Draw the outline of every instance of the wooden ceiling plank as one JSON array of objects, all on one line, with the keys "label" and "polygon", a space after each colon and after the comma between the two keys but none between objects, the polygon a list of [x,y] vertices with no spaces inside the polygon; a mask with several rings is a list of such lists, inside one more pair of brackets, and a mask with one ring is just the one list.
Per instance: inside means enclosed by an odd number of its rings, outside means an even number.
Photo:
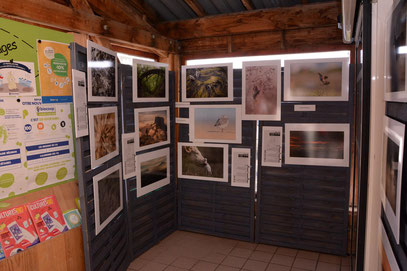
[{"label": "wooden ceiling plank", "polygon": [[181,21],[160,23],[156,25],[157,29],[167,36],[177,40],[183,40],[204,37],[221,36],[234,34],[249,33],[264,31],[279,31],[289,29],[293,29],[314,27],[332,25],[337,25],[337,17],[341,12],[340,2],[330,2],[326,3],[322,3],[296,6],[287,8],[277,8],[261,10],[248,11],[240,13],[225,15],[207,16],[207,17]]},{"label": "wooden ceiling plank", "polygon": [[24,21],[33,22],[41,25],[55,28],[60,30],[78,32],[85,34],[97,36],[103,36],[108,38],[113,41],[119,41],[131,45],[136,45],[141,48],[154,49],[159,53],[167,56],[169,52],[175,52],[176,46],[176,42],[161,35],[153,34],[149,31],[144,30],[137,27],[128,25],[112,20],[107,19],[91,14],[75,10],[69,7],[47,0],[26,0],[22,1],[8,0],[0,0],[0,13],[6,17],[10,17],[20,19]]},{"label": "wooden ceiling plank", "polygon": [[184,0],[184,1],[194,12],[198,17],[203,17],[207,15],[203,7],[195,0]]},{"label": "wooden ceiling plank", "polygon": [[93,14],[93,11],[90,5],[87,0],[70,0],[70,2],[72,6],[75,10],[82,11],[92,14]]},{"label": "wooden ceiling plank", "polygon": [[127,2],[135,7],[140,13],[145,15],[148,21],[149,21],[154,24],[158,22],[159,20],[159,16],[157,12],[149,5],[143,0],[127,0]]},{"label": "wooden ceiling plank", "polygon": [[249,11],[256,9],[255,8],[251,0],[241,0],[242,3],[246,9],[246,10],[250,10]]}]

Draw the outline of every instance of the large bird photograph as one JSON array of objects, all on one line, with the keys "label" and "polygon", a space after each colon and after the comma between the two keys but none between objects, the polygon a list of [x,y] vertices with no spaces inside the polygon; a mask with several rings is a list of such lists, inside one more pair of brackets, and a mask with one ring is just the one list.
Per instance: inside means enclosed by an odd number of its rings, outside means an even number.
[{"label": "large bird photograph", "polygon": [[186,98],[228,98],[228,66],[221,66],[219,67],[193,68],[186,68]]},{"label": "large bird photograph", "polygon": [[240,108],[233,106],[217,106],[209,105],[207,106],[193,106],[192,109],[193,124],[189,126],[191,130],[190,135],[194,141],[215,142],[236,142],[241,140],[241,115]]},{"label": "large bird photograph", "polygon": [[339,62],[304,63],[300,62],[298,63],[290,63],[290,84],[289,93],[291,97],[342,97],[342,62],[338,61]]}]

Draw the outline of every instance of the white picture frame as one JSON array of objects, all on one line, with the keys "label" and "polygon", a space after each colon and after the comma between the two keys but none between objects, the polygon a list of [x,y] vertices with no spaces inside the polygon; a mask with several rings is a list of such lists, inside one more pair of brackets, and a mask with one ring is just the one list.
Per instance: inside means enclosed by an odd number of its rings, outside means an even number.
[{"label": "white picture frame", "polygon": [[[276,167],[280,167],[282,166],[283,132],[283,128],[278,126],[262,126],[262,141],[261,166]],[[276,158],[277,154],[279,156],[276,160]],[[275,160],[277,161],[273,161],[273,155]]]},{"label": "white picture frame", "polygon": [[[229,101],[233,101],[233,63],[226,63],[224,64],[218,64],[196,65],[185,65],[181,67],[182,73],[181,71],[182,94],[182,102],[212,102]],[[205,97],[207,98],[200,97],[196,98],[188,97],[187,92],[187,71],[191,69],[201,69],[216,68],[220,67],[225,67],[227,71],[227,97]],[[194,76],[194,78],[198,76]],[[199,77],[202,75],[198,75]],[[196,80],[198,79],[193,79]]]},{"label": "white picture frame", "polygon": [[132,178],[136,176],[136,163],[135,159],[136,155],[135,138],[135,133],[125,133],[123,134],[122,135],[122,155],[123,175],[123,179],[128,179]]},{"label": "white picture frame", "polygon": [[[390,243],[389,239],[382,221],[381,222],[381,218],[379,221],[379,230],[378,228],[379,236],[379,270],[386,270],[383,265],[384,265],[383,260],[384,258],[388,260],[389,268],[390,266],[391,271],[400,271],[397,261]],[[380,240],[382,244],[383,248],[380,247]],[[385,252],[385,255],[381,254]]]},{"label": "white picture frame", "polygon": [[[342,58],[309,59],[297,60],[284,60],[284,101],[348,101],[349,97],[349,64],[350,60],[347,56]],[[307,84],[307,88],[315,88],[316,86],[323,88],[327,88],[332,89],[333,83],[334,82],[341,83],[340,94],[336,95],[294,95],[294,86],[292,86],[291,77],[296,77],[298,77],[299,84]],[[341,67],[341,77],[336,79],[335,78],[335,73],[327,75],[329,71],[324,69],[328,68],[332,70],[335,63],[338,63],[336,68]],[[300,65],[304,67],[308,64],[310,66],[309,71],[303,72],[304,80],[297,75],[296,71]],[[333,81],[328,76],[334,76]],[[314,78],[311,82],[310,78]],[[317,89],[312,91],[318,91]]]},{"label": "white picture frame", "polygon": [[[250,188],[251,180],[251,148],[232,148],[232,154],[231,158],[232,158],[231,181],[231,186],[237,187],[241,187]],[[241,181],[245,178],[245,182]]]},{"label": "white picture frame", "polygon": [[[170,148],[161,149],[136,156],[136,165],[137,177],[136,181],[137,185],[137,197],[140,197],[151,192],[160,188],[170,183]],[[145,169],[142,167],[153,166],[157,167],[161,165],[165,160],[166,165],[166,169],[161,170],[161,175],[165,170],[166,175],[164,178],[155,181],[150,184],[143,185],[143,173],[150,171],[151,173],[151,169]],[[151,161],[152,165],[145,164]],[[154,175],[153,178],[157,178]],[[158,166],[155,164],[159,163]]]},{"label": "white picture frame", "polygon": [[[88,109],[89,123],[90,150],[91,162],[91,167],[94,168],[113,158],[119,154],[119,144],[118,121],[118,111],[117,106],[109,106],[111,107],[90,108]],[[98,136],[95,131],[95,121],[95,117],[99,115],[107,115],[105,114],[114,114],[113,118],[114,118],[115,125],[114,129],[115,131],[115,136],[114,143],[116,147],[113,151],[106,154],[107,155],[100,156],[96,154],[97,148],[96,143],[97,145],[96,138]],[[99,131],[104,129],[96,127]],[[110,143],[109,146],[113,146]],[[111,115],[109,116],[111,120]]]},{"label": "white picture frame", "polygon": [[241,109],[241,105],[191,105],[189,111],[189,137],[190,141],[195,142],[231,143],[242,143],[242,130]]},{"label": "white picture frame", "polygon": [[[384,119],[383,156],[382,154],[382,178],[381,187],[383,192],[384,198],[383,204],[384,212],[390,225],[393,234],[398,245],[400,238],[400,221],[401,199],[401,192],[403,169],[404,143],[405,135],[405,124],[385,116]],[[396,178],[396,184],[391,183],[392,176]],[[398,161],[392,161],[395,155]],[[397,175],[393,176],[394,171],[397,171]],[[387,170],[389,165],[389,173]],[[388,154],[390,150],[392,153]],[[394,149],[396,146],[397,150]]]},{"label": "white picture frame", "polygon": [[[285,164],[290,164],[316,166],[349,167],[350,137],[350,128],[349,124],[325,123],[309,123],[303,124],[291,123],[285,125]],[[317,144],[312,145],[313,142],[306,142],[312,140],[319,142],[325,140],[325,149],[319,149]],[[292,141],[298,140],[294,146],[299,146],[295,149],[291,148],[291,134],[293,134]],[[329,138],[326,133],[331,133]],[[310,133],[314,131],[314,135]]]},{"label": "white picture frame", "polygon": [[[117,54],[113,51],[88,40],[87,43],[87,61],[88,93],[88,102],[118,102],[118,67]],[[93,95],[93,89],[97,87],[94,81],[99,80],[92,77],[92,71],[96,69],[110,69],[112,64],[110,60],[95,61],[92,55],[92,50],[94,49],[106,54],[105,57],[114,58],[114,69],[104,72],[109,74],[114,70],[114,76],[107,79],[106,80],[111,82],[114,78],[114,96],[99,95]],[[106,85],[104,82],[102,85]]]},{"label": "white picture frame", "polygon": [[[135,129],[136,137],[135,144],[137,151],[140,151],[169,144],[170,144],[171,140],[171,136],[170,109],[169,105],[168,106],[160,107],[138,108],[134,109]],[[154,111],[157,115],[157,113],[161,113],[160,115],[161,117],[165,116],[166,120],[165,119],[166,125],[166,140],[154,143],[149,144],[143,143],[144,139],[143,140],[139,137],[141,132],[140,129],[148,129],[145,126],[141,127],[140,123],[144,123],[146,125],[147,119],[154,117]],[[144,114],[143,117],[139,115]],[[145,130],[146,132],[150,130]]]},{"label": "white picture frame", "polygon": [[[272,60],[268,61],[262,61],[242,62],[242,120],[253,120],[276,121],[281,120],[281,60]],[[272,84],[270,82],[272,79],[270,71],[266,71],[262,74],[258,74],[267,67],[271,68],[274,67],[276,71],[275,77],[276,81],[274,85],[276,93],[274,98],[272,94],[266,93],[267,90],[274,92],[274,89],[267,88]],[[267,111],[272,111],[267,106],[274,102],[275,99],[275,103],[276,112],[267,113]],[[248,88],[253,85],[258,90],[253,93]],[[254,110],[261,111],[256,113],[248,113]],[[248,71],[251,67],[254,71]],[[268,75],[271,78],[263,78]],[[248,81],[248,76],[251,79]]]},{"label": "white picture frame", "polygon": [[[122,172],[122,168],[121,163],[119,163],[98,174],[93,177],[93,185],[94,199],[95,221],[95,235],[98,235],[123,209],[123,191]],[[117,171],[119,172],[118,177],[118,182],[120,197],[120,206],[116,209],[101,223],[100,219],[101,211],[100,205],[99,184],[103,179]],[[112,204],[111,200],[108,205]],[[104,208],[101,209],[105,210]]]},{"label": "white picture frame", "polygon": [[[228,159],[228,153],[229,145],[225,144],[215,144],[193,143],[188,143],[178,142],[178,178],[190,179],[207,181],[228,182],[228,168],[229,164]],[[204,157],[203,150],[209,153],[211,148],[217,152],[212,151],[211,157]],[[217,165],[217,161],[214,160],[222,158],[222,165]],[[183,148],[188,148],[188,152],[185,153]],[[184,157],[184,153],[188,155],[188,157]],[[195,175],[189,174],[193,172],[197,174]],[[218,174],[221,169],[222,174]],[[196,156],[191,158],[190,155]],[[212,177],[217,174],[219,176]],[[196,158],[200,159],[198,162]]]},{"label": "white picture frame", "polygon": [[87,136],[89,134],[88,119],[87,95],[86,90],[87,92],[86,83],[86,74],[78,70],[72,69],[73,99],[74,108],[74,112],[75,134],[76,138]]},{"label": "white picture frame", "polygon": [[[146,61],[135,59],[133,59],[133,68],[132,66],[133,72],[133,102],[168,102],[169,100],[169,71],[168,69],[169,65],[165,63],[153,62]],[[139,97],[138,86],[138,79],[139,81],[138,74],[138,65],[150,66],[153,67],[160,68],[164,68],[164,73],[165,95],[164,97]]]}]

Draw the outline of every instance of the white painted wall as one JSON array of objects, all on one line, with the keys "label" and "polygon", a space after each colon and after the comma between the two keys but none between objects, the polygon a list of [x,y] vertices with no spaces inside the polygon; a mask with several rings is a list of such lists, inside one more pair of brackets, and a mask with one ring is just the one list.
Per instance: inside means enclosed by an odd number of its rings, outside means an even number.
[{"label": "white painted wall", "polygon": [[365,266],[364,270],[369,271],[381,270],[379,267],[378,241],[381,233],[378,231],[380,218],[382,193],[381,184],[381,180],[383,137],[383,118],[385,114],[384,88],[385,86],[385,43],[388,33],[387,26],[392,10],[393,0],[380,0],[372,4],[372,48],[371,93],[370,153],[369,154],[369,170],[368,193],[365,253]]}]

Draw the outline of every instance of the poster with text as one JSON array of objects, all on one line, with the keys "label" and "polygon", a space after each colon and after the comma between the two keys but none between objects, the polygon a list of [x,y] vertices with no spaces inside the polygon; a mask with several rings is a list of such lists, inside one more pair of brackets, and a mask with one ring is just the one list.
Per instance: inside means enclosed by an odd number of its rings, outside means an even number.
[{"label": "poster with text", "polygon": [[43,104],[40,98],[26,98],[22,100],[23,110],[23,119],[25,151],[27,162],[28,178],[27,182],[29,190],[73,179],[75,175],[75,157],[74,152],[71,113],[71,104]]},{"label": "poster with text", "polygon": [[26,62],[8,61],[0,60],[0,96],[35,96],[37,95],[35,78],[34,63],[30,62]]},{"label": "poster with text", "polygon": [[44,102],[48,103],[65,102],[72,102],[72,89],[71,78],[70,55],[70,51],[69,44],[51,41],[39,40],[37,42],[38,60],[41,90],[41,94],[44,98]]}]

